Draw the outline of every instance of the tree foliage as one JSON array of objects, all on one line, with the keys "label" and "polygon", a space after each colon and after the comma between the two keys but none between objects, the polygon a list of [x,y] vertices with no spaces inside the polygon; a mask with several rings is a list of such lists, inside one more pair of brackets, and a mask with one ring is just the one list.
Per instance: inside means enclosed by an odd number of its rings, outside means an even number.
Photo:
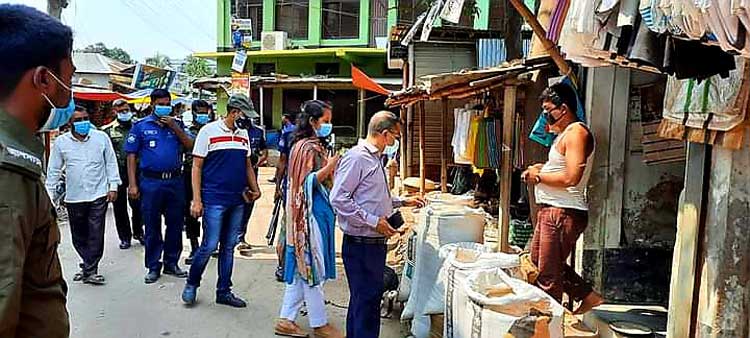
[{"label": "tree foliage", "polygon": [[160,68],[167,68],[171,66],[169,58],[165,55],[158,52],[155,55],[147,58],[146,57],[145,64]]},{"label": "tree foliage", "polygon": [[128,64],[132,64],[133,62],[132,58],[126,51],[119,47],[109,48],[102,42],[98,42],[98,43],[88,46],[79,51],[85,52],[98,53],[108,57],[119,61]]},{"label": "tree foliage", "polygon": [[190,55],[185,58],[186,63],[184,68],[184,72],[189,76],[195,78],[200,78],[209,76],[214,75],[208,63],[205,59],[199,58]]}]

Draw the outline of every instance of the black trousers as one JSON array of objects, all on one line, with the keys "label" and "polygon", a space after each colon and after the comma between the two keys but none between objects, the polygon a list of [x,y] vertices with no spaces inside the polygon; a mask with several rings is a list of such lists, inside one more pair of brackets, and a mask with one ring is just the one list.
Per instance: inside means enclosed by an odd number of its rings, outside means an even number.
[{"label": "black trousers", "polygon": [[183,176],[185,187],[185,193],[186,197],[185,199],[184,220],[186,237],[189,239],[197,239],[200,237],[200,233],[201,225],[199,220],[191,215],[190,210],[193,197],[192,186],[191,172],[186,170]]},{"label": "black trousers", "polygon": [[92,202],[71,203],[67,203],[68,219],[71,232],[73,245],[83,262],[80,266],[83,273],[86,276],[98,273],[98,265],[102,257],[104,249],[104,239],[105,221],[107,206],[106,197],[102,197]]},{"label": "black trousers", "polygon": [[[239,242],[246,242],[245,237],[248,229],[249,223],[254,207],[255,201],[251,202],[252,203],[245,204],[245,208],[243,214],[240,231],[239,232]],[[257,182],[258,176],[258,167],[253,167],[255,176]]]},{"label": "black trousers", "polygon": [[[143,238],[143,222],[140,202],[135,200],[129,200],[127,192],[127,188],[129,184],[129,180],[126,168],[120,168],[120,176],[123,182],[118,188],[118,194],[117,199],[113,204],[116,227],[120,241],[126,242],[130,242],[133,236]],[[128,203],[132,211],[132,215],[128,215]]]}]

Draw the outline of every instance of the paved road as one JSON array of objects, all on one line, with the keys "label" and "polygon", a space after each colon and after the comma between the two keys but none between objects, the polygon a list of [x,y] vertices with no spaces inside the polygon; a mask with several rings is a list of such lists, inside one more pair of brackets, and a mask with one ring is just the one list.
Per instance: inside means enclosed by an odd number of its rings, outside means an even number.
[{"label": "paved road", "polygon": [[[145,285],[143,281],[145,270],[143,266],[144,250],[138,243],[128,250],[119,250],[112,212],[108,212],[105,251],[99,270],[109,281],[106,286],[93,286],[72,282],[72,276],[76,272],[79,259],[72,246],[68,227],[64,224],[61,229],[63,236],[60,252],[65,279],[69,281],[68,306],[71,317],[71,337],[92,338],[155,337],[274,337],[272,328],[278,313],[284,285],[275,281],[273,275],[276,265],[275,253],[269,248],[265,247],[264,238],[272,209],[273,185],[266,182],[272,173],[271,168],[261,168],[261,182],[264,193],[251,220],[248,236],[250,242],[259,246],[248,256],[237,252],[234,271],[234,291],[249,301],[249,307],[245,309],[235,309],[215,304],[216,260],[212,259],[204,276],[204,280],[198,294],[198,304],[191,308],[184,307],[179,299],[185,280],[164,275],[157,284]],[[339,279],[325,285],[327,299],[338,305],[346,305],[348,301],[348,291],[342,267],[340,263]],[[400,337],[398,320],[383,320],[381,338]],[[329,304],[328,311],[331,322],[343,329],[346,311]],[[307,328],[307,317],[300,317],[299,324]],[[186,239],[183,257],[188,253],[188,243]]]}]

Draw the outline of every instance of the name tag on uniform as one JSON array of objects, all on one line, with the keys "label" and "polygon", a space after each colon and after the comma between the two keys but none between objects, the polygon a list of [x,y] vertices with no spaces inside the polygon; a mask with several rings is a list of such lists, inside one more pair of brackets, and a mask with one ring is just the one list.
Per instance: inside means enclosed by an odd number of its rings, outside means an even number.
[{"label": "name tag on uniform", "polygon": [[156,146],[156,140],[150,140],[149,143],[149,147],[151,148],[155,148]]}]

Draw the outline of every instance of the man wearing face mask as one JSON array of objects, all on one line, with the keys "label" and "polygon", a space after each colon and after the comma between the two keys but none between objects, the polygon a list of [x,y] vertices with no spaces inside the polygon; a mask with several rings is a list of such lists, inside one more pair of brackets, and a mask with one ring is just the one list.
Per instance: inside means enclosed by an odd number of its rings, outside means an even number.
[{"label": "man wearing face mask", "polygon": [[568,84],[558,83],[544,90],[540,99],[548,125],[548,129],[557,136],[549,151],[549,158],[546,163],[531,165],[521,176],[528,184],[535,185],[535,200],[538,206],[537,220],[531,246],[532,261],[540,268],[536,284],[560,302],[565,291],[573,300],[582,302],[574,313],[582,314],[603,303],[603,298],[590,287],[565,261],[575,247],[577,239],[587,226],[588,220],[588,208],[586,196],[587,183],[592,167],[592,159],[595,146],[594,137],[586,125],[577,118],[577,100],[575,91]]},{"label": "man wearing face mask", "polygon": [[197,290],[212,252],[219,249],[218,278],[216,290],[216,303],[244,309],[247,305],[245,301],[231,292],[231,280],[235,248],[240,230],[245,204],[256,200],[260,197],[260,192],[250,158],[252,154],[249,144],[247,129],[251,127],[251,119],[258,116],[246,95],[231,95],[227,104],[228,115],[223,119],[210,123],[200,130],[196,139],[193,154],[192,182],[194,191],[191,212],[194,217],[203,217],[204,231],[202,243],[194,257],[182,295],[183,302],[188,305],[194,305],[197,295]]},{"label": "man wearing face mask", "polygon": [[[134,116],[127,102],[121,98],[112,103],[112,111],[116,117],[116,121],[103,130],[109,137],[115,150],[117,157],[117,161],[120,177],[123,182],[118,188],[117,199],[113,204],[116,228],[120,241],[120,249],[127,249],[131,247],[131,238],[139,241],[142,245],[144,244],[143,233],[143,227],[140,204],[139,202],[128,198],[127,189],[129,184],[127,172],[127,154],[124,149],[125,141],[134,123]],[[128,203],[132,211],[132,218],[128,214]]]},{"label": "man wearing face mask", "polygon": [[45,185],[49,194],[53,195],[62,178],[63,168],[66,173],[64,180],[66,194],[64,202],[68,212],[69,222],[74,248],[82,258],[81,271],[74,276],[74,281],[81,281],[86,284],[101,285],[105,284],[105,278],[98,273],[98,266],[103,254],[104,246],[104,233],[107,207],[108,203],[116,201],[118,188],[121,183],[115,152],[110,141],[105,133],[95,129],[89,120],[89,116],[84,108],[77,107],[71,121],[71,131],[59,136],[55,141],[51,151]]},{"label": "man wearing face mask", "polygon": [[[188,274],[177,265],[182,249],[182,232],[184,221],[185,190],[182,175],[182,161],[184,152],[193,148],[193,141],[181,122],[172,117],[171,94],[163,89],[154,89],[151,94],[152,114],[138,121],[132,128],[126,140],[125,149],[128,155],[127,161],[129,181],[128,194],[131,199],[140,199],[145,226],[145,265],[148,272],[143,280],[147,284],[153,284],[160,278],[162,273],[185,279]],[[165,220],[166,228],[162,237],[162,215]],[[135,175],[139,169],[140,177]],[[163,254],[163,265],[161,260]]]},{"label": "man wearing face mask", "polygon": [[[192,183],[192,175],[190,174],[192,170],[193,160],[192,153],[187,153],[183,162],[183,176],[185,185],[186,199],[184,215],[185,219],[185,227],[186,237],[190,240],[191,251],[189,257],[185,259],[185,264],[190,265],[199,246],[200,229],[201,225],[198,218],[192,216],[190,210],[190,202],[193,198]],[[196,138],[199,132],[210,120],[210,105],[205,100],[194,100],[191,106],[192,120],[192,124],[188,129],[192,138]]]},{"label": "man wearing face mask", "polygon": [[54,208],[42,182],[44,146],[35,133],[41,130],[53,130],[67,123],[72,115],[74,107],[70,85],[75,68],[71,56],[73,41],[71,29],[48,15],[30,7],[22,5],[0,4],[0,225],[0,281],[4,287],[0,289],[0,337],[37,337],[64,338],[69,336],[69,320],[66,305],[67,286],[63,279],[57,249],[60,239],[60,232],[54,212]]},{"label": "man wearing face mask", "polygon": [[347,329],[346,336],[352,338],[373,338],[379,336],[380,324],[380,304],[384,283],[384,269],[386,261],[386,240],[398,232],[389,221],[394,212],[394,208],[405,206],[424,206],[424,201],[420,198],[403,199],[391,195],[381,157],[383,153],[396,153],[401,132],[401,122],[393,112],[382,111],[375,114],[371,119],[368,126],[368,136],[344,155],[335,173],[334,185],[330,196],[331,204],[336,212],[339,226],[344,232],[342,255],[350,292],[350,302],[347,317]]}]

